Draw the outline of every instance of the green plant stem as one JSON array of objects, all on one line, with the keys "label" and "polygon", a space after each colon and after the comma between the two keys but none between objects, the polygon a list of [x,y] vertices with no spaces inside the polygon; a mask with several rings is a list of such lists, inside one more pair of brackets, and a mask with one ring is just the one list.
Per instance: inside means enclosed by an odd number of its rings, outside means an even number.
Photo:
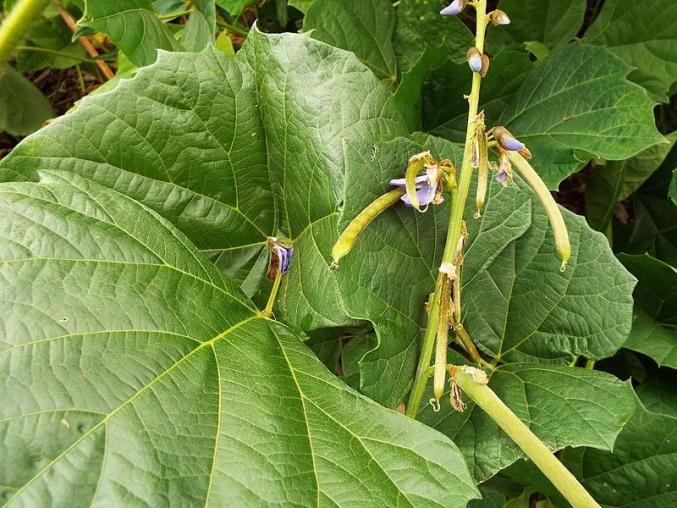
[{"label": "green plant stem", "polygon": [[456,382],[461,389],[496,422],[546,476],[573,507],[580,508],[600,507],[599,505],[578,481],[539,439],[495,394],[488,385],[477,382],[467,370],[461,367],[456,372]]},{"label": "green plant stem", "polygon": [[[453,264],[457,245],[461,232],[462,223],[465,206],[472,178],[472,143],[475,127],[475,120],[478,113],[480,93],[481,77],[479,73],[473,73],[471,92],[469,98],[469,104],[468,123],[465,144],[464,156],[459,176],[458,188],[453,192],[447,236],[442,262]],[[415,378],[406,410],[406,414],[412,417],[416,415],[427,384],[428,378],[425,374],[431,362],[439,316],[440,306],[439,302],[443,280],[447,275],[443,273],[439,273],[427,323]],[[482,54],[484,46],[485,33],[487,24],[486,11],[487,0],[476,0],[474,5],[476,12],[476,29],[475,46]]]},{"label": "green plant stem", "polygon": [[585,368],[585,369],[589,370],[593,370],[595,365],[596,361],[591,359],[586,359]]},{"label": "green plant stem", "polygon": [[226,29],[230,32],[235,33],[244,37],[248,37],[248,30],[237,25],[231,24],[227,22],[217,18],[217,24],[221,27]]},{"label": "green plant stem", "polygon": [[25,51],[41,53],[62,57],[77,61],[84,63],[95,63],[98,59],[89,58],[49,49],[32,46],[25,46],[19,45],[14,48],[18,51]]},{"label": "green plant stem", "polygon": [[49,0],[19,0],[7,16],[0,27],[0,77],[4,72],[4,64],[10,57],[28,30],[32,22],[37,19],[42,11],[46,6]]},{"label": "green plant stem", "polygon": [[261,313],[262,316],[267,318],[272,316],[274,306],[279,288],[281,283],[282,277],[282,271],[278,270],[265,308]]}]

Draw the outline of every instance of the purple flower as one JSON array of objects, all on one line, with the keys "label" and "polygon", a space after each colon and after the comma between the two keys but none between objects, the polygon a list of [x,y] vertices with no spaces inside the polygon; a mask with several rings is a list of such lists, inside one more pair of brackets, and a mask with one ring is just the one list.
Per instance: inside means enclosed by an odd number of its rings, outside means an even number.
[{"label": "purple flower", "polygon": [[482,53],[475,47],[470,47],[467,52],[467,59],[470,67],[473,72],[478,72],[482,71],[483,65]]},{"label": "purple flower", "polygon": [[277,245],[272,248],[273,255],[275,255],[279,261],[279,268],[282,274],[286,274],[289,270],[291,264],[294,248],[292,247],[286,247],[281,245]]},{"label": "purple flower", "polygon": [[519,152],[525,149],[525,145],[517,139],[505,128],[501,126],[494,127],[494,134],[500,146],[504,149],[510,151],[515,151]]},{"label": "purple flower", "polygon": [[512,166],[507,156],[504,151],[500,158],[498,170],[497,169],[496,179],[503,187],[507,187],[512,180]]},{"label": "purple flower", "polygon": [[[428,175],[421,175],[415,179],[416,191],[420,207],[426,207],[434,201],[437,191],[437,181],[432,182]],[[394,179],[390,181],[390,184],[396,187],[406,187],[406,179],[402,178],[400,179]],[[400,199],[406,206],[411,207],[413,206],[409,195],[405,193]]]},{"label": "purple flower", "polygon": [[273,281],[279,273],[283,275],[289,271],[291,264],[294,251],[293,247],[285,245],[279,241],[276,237],[268,237],[267,241],[267,245],[270,251],[270,258],[268,267],[267,276]]},{"label": "purple flower", "polygon": [[471,70],[476,73],[481,71],[482,67],[482,60],[481,56],[477,55],[473,55],[468,59],[468,63]]},{"label": "purple flower", "polygon": [[457,15],[461,13],[465,6],[466,0],[455,0],[450,4],[441,10],[439,14],[446,16],[453,16]]}]

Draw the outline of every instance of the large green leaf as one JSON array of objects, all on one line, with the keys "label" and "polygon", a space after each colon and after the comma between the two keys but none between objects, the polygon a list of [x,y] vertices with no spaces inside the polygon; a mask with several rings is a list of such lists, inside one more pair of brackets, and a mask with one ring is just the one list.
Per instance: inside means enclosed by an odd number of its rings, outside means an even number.
[{"label": "large green leaf", "polygon": [[24,77],[11,66],[5,64],[0,77],[0,132],[7,132],[15,136],[24,136],[33,132],[40,128],[46,120],[55,115],[48,100],[34,84]]},{"label": "large green leaf", "polygon": [[528,0],[501,0],[498,5],[500,9],[507,13],[511,21],[509,25],[490,29],[488,33],[488,47],[494,52],[507,45],[515,45],[526,42],[537,41],[550,48],[566,43],[574,37],[582,26],[587,5],[585,0],[576,0],[563,2],[559,0],[542,0],[535,2]]},{"label": "large green leaf", "polygon": [[[78,172],[140,200],[177,225],[197,246],[219,260],[238,280],[245,280],[254,266],[259,275],[266,269],[257,261],[266,238],[281,231],[298,245],[295,266],[311,262],[315,274],[310,278],[292,273],[286,284],[294,288],[295,302],[284,306],[288,320],[307,329],[329,324],[341,324],[347,319],[335,311],[340,307],[325,256],[334,238],[339,196],[342,186],[342,140],[367,140],[405,131],[389,91],[354,56],[302,35],[265,36],[253,30],[244,49],[234,58],[226,58],[209,49],[200,54],[163,53],[152,69],[142,69],[134,79],[120,83],[113,92],[85,99],[75,112],[58,121],[18,147],[3,163],[2,179],[35,178],[36,170],[56,168]],[[319,236],[326,244],[322,255],[317,252],[314,237]],[[301,299],[317,293],[310,303]]]},{"label": "large green leaf", "polygon": [[[570,264],[564,272],[560,272],[550,226],[540,203],[531,193],[526,185],[519,182],[504,190],[494,181],[486,211],[480,221],[467,218],[471,241],[466,253],[463,274],[465,319],[475,342],[487,353],[506,361],[542,361],[569,362],[572,356],[583,355],[588,358],[601,359],[612,355],[625,341],[631,327],[632,291],[635,282],[614,257],[603,235],[591,231],[583,218],[563,210],[573,249]],[[499,217],[507,223],[498,229]],[[531,224],[524,233],[524,224]]]},{"label": "large green leaf", "polygon": [[653,0],[650,5],[632,0],[608,0],[604,4],[600,14],[585,35],[585,42],[606,47],[633,68],[629,78],[645,87],[659,100],[666,101],[677,78],[677,11],[677,3],[672,0]]},{"label": "large green leaf", "polygon": [[660,365],[677,368],[677,269],[646,254],[644,255],[621,255],[620,260],[639,280],[634,294],[635,302],[635,318],[630,336],[624,347],[643,353],[651,357]]},{"label": "large green leaf", "polygon": [[596,166],[586,181],[586,208],[588,221],[594,229],[604,231],[610,223],[615,209],[618,202],[628,197],[640,187],[644,182],[660,165],[666,157],[677,139],[677,134],[668,136],[669,142],[657,144],[643,151],[634,157],[623,161],[611,161],[605,164]]},{"label": "large green leaf", "polygon": [[[567,447],[587,446],[605,450],[611,450],[618,434],[634,412],[634,399],[629,385],[606,373],[577,368],[533,365],[529,364],[508,364],[499,368],[491,375],[490,386],[498,395],[550,449],[557,450]],[[493,421],[488,415],[470,401],[466,399],[467,406],[463,414],[452,410],[447,403],[443,404],[443,409],[436,413],[428,406],[419,411],[418,419],[439,430],[453,439],[463,452],[476,480],[482,482],[525,455]]]},{"label": "large green leaf", "polygon": [[565,450],[561,458],[570,470],[581,480],[584,486],[601,505],[610,507],[655,508],[671,508],[677,504],[677,418],[647,411],[638,400],[634,416],[620,434],[617,439],[612,453],[587,448],[575,450]]},{"label": "large green leaf", "polygon": [[362,0],[358,2],[351,0],[317,0],[307,12],[303,24],[304,30],[313,30],[312,37],[354,53],[379,77],[395,82],[397,78],[396,60],[392,44],[392,37],[395,26],[395,10],[390,0]]},{"label": "large green leaf", "polygon": [[136,66],[147,65],[155,61],[158,49],[171,50],[178,50],[179,46],[168,29],[153,10],[152,5],[152,0],[117,0],[113,2],[109,0],[87,0],[85,13],[78,23],[82,27],[106,33]]},{"label": "large green leaf", "polygon": [[1,276],[0,409],[0,499],[11,505],[117,506],[226,505],[373,506],[377,504],[417,506],[462,506],[478,494],[456,446],[438,433],[364,398],[333,377],[293,333],[279,323],[263,318],[234,284],[169,223],[131,198],[69,173],[40,172],[38,183],[7,183],[0,185]]},{"label": "large green leaf", "polygon": [[548,185],[554,188],[565,177],[577,170],[583,163],[594,155],[609,160],[623,160],[663,140],[654,125],[653,103],[642,88],[628,81],[625,77],[629,69],[622,61],[603,48],[578,44],[571,44],[556,50],[543,62],[532,70],[499,119],[500,123],[507,126],[515,135],[525,142],[534,154],[534,164]]}]

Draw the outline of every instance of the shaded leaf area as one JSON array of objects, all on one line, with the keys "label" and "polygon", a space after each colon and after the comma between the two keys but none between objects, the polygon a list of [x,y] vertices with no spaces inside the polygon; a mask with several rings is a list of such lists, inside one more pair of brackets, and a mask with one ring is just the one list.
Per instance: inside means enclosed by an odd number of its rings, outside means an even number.
[{"label": "shaded leaf area", "polygon": [[625,347],[649,356],[661,366],[677,368],[677,270],[673,267],[648,255],[629,255],[621,254],[619,258],[629,271],[638,278],[638,283],[634,293],[635,306],[633,327]]},{"label": "shaded leaf area", "polygon": [[[613,256],[603,236],[590,230],[582,218],[566,213],[574,250],[569,267],[562,274],[547,219],[540,204],[523,183],[517,183],[505,189],[493,181],[486,210],[481,220],[472,219],[472,209],[466,214],[471,241],[466,249],[463,279],[464,322],[475,342],[485,352],[504,361],[569,362],[574,354],[599,359],[612,355],[624,342],[630,329],[633,279]],[[398,204],[375,220],[361,235],[354,250],[342,260],[336,275],[348,314],[373,322],[381,345],[361,360],[362,390],[375,399],[395,406],[406,392],[417,354],[416,339],[425,323],[424,304],[433,288],[444,244],[447,206],[435,207],[422,216]],[[398,139],[383,146],[347,147],[345,205],[338,227],[341,231],[358,212],[388,189],[387,180],[403,175],[408,157],[425,147],[432,150],[434,156],[460,161],[461,154],[456,146],[442,139],[420,135],[415,137],[419,146]]]},{"label": "shaded leaf area", "polygon": [[397,10],[397,23],[394,40],[394,45],[399,68],[404,72],[412,69],[428,50],[443,54],[458,63],[465,60],[467,49],[474,44],[474,38],[470,30],[456,17],[445,17],[439,15],[440,7],[439,3],[426,0],[403,0],[398,3]]},{"label": "shaded leaf area", "polygon": [[498,8],[506,12],[510,19],[509,25],[487,30],[487,47],[493,54],[502,49],[534,41],[540,42],[548,48],[553,48],[569,42],[577,33],[582,25],[587,5],[585,0],[576,0],[564,2],[557,0],[542,0],[538,2],[532,2],[528,0],[500,0]]},{"label": "shaded leaf area", "polygon": [[622,161],[610,161],[603,165],[595,166],[591,174],[586,180],[586,215],[589,223],[595,230],[604,231],[610,225],[618,202],[627,198],[634,192],[652,175],[665,159],[674,145],[677,135],[668,135],[668,143],[660,143],[648,148],[630,159]]},{"label": "shaded leaf area", "polygon": [[[524,364],[508,364],[498,368],[491,376],[490,386],[497,394],[536,435],[553,451],[569,447],[586,446],[611,451],[618,435],[633,414],[634,402],[631,387],[609,374],[577,368]],[[476,480],[482,482],[525,455],[488,415],[470,401],[466,400],[467,406],[463,413],[455,412],[446,402],[437,414],[429,407],[422,408],[417,418],[447,435],[458,445],[465,457]]]},{"label": "shaded leaf area", "polygon": [[585,42],[606,47],[634,69],[629,74],[630,79],[642,85],[657,99],[666,102],[668,96],[673,90],[677,75],[677,5],[673,0],[653,0],[650,5],[632,0],[607,0],[599,15],[585,35]]},{"label": "shaded leaf area", "polygon": [[674,374],[674,371],[666,368],[654,369],[650,376],[642,380],[636,391],[637,396],[645,408],[652,413],[658,413],[677,418],[677,379]]},{"label": "shaded leaf area", "polygon": [[677,266],[677,225],[677,206],[663,197],[659,198],[643,194],[639,194],[633,200],[635,219],[634,226],[629,237],[619,250],[633,254],[641,254],[646,253],[673,266]]},{"label": "shaded leaf area", "polygon": [[7,183],[0,185],[0,229],[3,239],[0,249],[0,328],[3,332],[0,347],[0,453],[5,459],[0,467],[0,499],[11,505],[125,506],[135,502],[151,506],[188,505],[220,506],[229,505],[371,506],[378,504],[417,506],[464,506],[477,493],[459,451],[452,442],[431,429],[364,398],[335,379],[290,329],[261,317],[242,291],[166,220],[131,198],[70,173],[40,172],[38,183]]},{"label": "shaded leaf area", "polygon": [[529,146],[534,155],[534,163],[547,185],[554,189],[563,178],[574,172],[593,156],[609,160],[622,160],[664,140],[655,128],[652,110],[654,105],[642,88],[626,79],[629,68],[619,59],[603,48],[578,44],[572,44],[553,51],[549,57],[529,73],[498,120]]},{"label": "shaded leaf area", "polygon": [[46,120],[53,116],[54,112],[48,100],[34,84],[24,77],[10,65],[2,64],[3,68],[0,77],[0,132],[7,132],[14,136],[24,136],[32,133],[40,128]]},{"label": "shaded leaf area", "polygon": [[[427,81],[424,90],[423,124],[425,129],[437,135],[461,143],[465,141],[468,111],[467,102],[462,96],[470,92],[472,77],[466,62],[458,64],[448,62],[432,73]],[[481,94],[481,107],[486,117],[486,122],[489,127],[493,126],[519,89],[525,77],[532,69],[534,65],[527,53],[507,50],[501,52],[491,59],[490,71],[482,81]]]},{"label": "shaded leaf area", "polygon": [[152,0],[117,0],[113,2],[106,0],[89,0],[82,18],[78,22],[80,27],[86,28],[106,33],[111,39],[129,59],[133,63],[138,66],[145,66],[155,61],[158,49],[173,51],[181,48],[170,31],[153,10]]},{"label": "shaded leaf area", "polygon": [[313,30],[312,37],[353,52],[363,62],[380,78],[387,79],[394,83],[397,79],[397,64],[392,45],[392,37],[396,22],[395,10],[390,0],[364,0],[357,2],[350,0],[317,0],[307,12],[303,22],[304,31]]},{"label": "shaded leaf area", "polygon": [[587,448],[574,450],[565,450],[562,456],[563,462],[581,481],[584,486],[602,506],[644,508],[666,508],[674,506],[677,500],[677,418],[647,411],[640,401],[637,401],[634,416],[619,435],[612,453]]},{"label": "shaded leaf area", "polygon": [[439,6],[426,0],[403,0],[395,5],[389,0],[369,0],[362,2],[354,2],[350,0],[317,0],[308,11],[304,20],[304,30],[313,30],[313,37],[354,53],[363,62],[373,70],[376,75],[392,84],[399,80],[396,95],[397,104],[404,115],[410,129],[415,130],[420,124],[421,89],[428,73],[448,60],[457,62],[464,61],[467,48],[474,43],[472,34],[462,22],[455,18],[443,18],[438,14]]},{"label": "shaded leaf area", "polygon": [[[281,232],[299,245],[295,267],[306,261],[317,264],[318,272],[307,284],[327,298],[318,298],[321,315],[307,306],[297,308],[298,314],[311,320],[297,325],[307,328],[344,323],[346,318],[337,313],[335,289],[318,287],[317,281],[330,272],[319,272],[321,258],[313,237],[320,236],[325,245],[334,239],[337,205],[342,188],[342,141],[353,139],[376,139],[405,131],[389,91],[351,55],[301,35],[265,36],[254,30],[244,48],[235,58],[226,58],[209,49],[200,54],[164,53],[153,67],[141,70],[134,79],[120,83],[113,92],[87,98],[76,110],[22,144],[3,162],[2,179],[34,178],[38,169],[68,170],[83,174],[147,204],[180,228],[196,245],[216,259],[231,275],[251,288],[257,288],[267,260],[260,256],[265,237]],[[323,321],[321,314],[334,318]]]}]

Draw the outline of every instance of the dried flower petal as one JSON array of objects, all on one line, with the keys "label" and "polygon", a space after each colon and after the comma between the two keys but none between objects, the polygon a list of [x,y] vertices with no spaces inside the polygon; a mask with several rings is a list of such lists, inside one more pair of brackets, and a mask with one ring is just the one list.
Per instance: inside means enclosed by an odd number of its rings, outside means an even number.
[{"label": "dried flower petal", "polygon": [[467,57],[469,66],[472,71],[479,73],[482,69],[483,64],[482,55],[479,50],[475,47],[471,47],[467,52]]},{"label": "dried flower petal", "polygon": [[490,22],[494,25],[506,25],[510,24],[510,20],[507,14],[503,10],[497,9],[488,14],[488,18]]}]

